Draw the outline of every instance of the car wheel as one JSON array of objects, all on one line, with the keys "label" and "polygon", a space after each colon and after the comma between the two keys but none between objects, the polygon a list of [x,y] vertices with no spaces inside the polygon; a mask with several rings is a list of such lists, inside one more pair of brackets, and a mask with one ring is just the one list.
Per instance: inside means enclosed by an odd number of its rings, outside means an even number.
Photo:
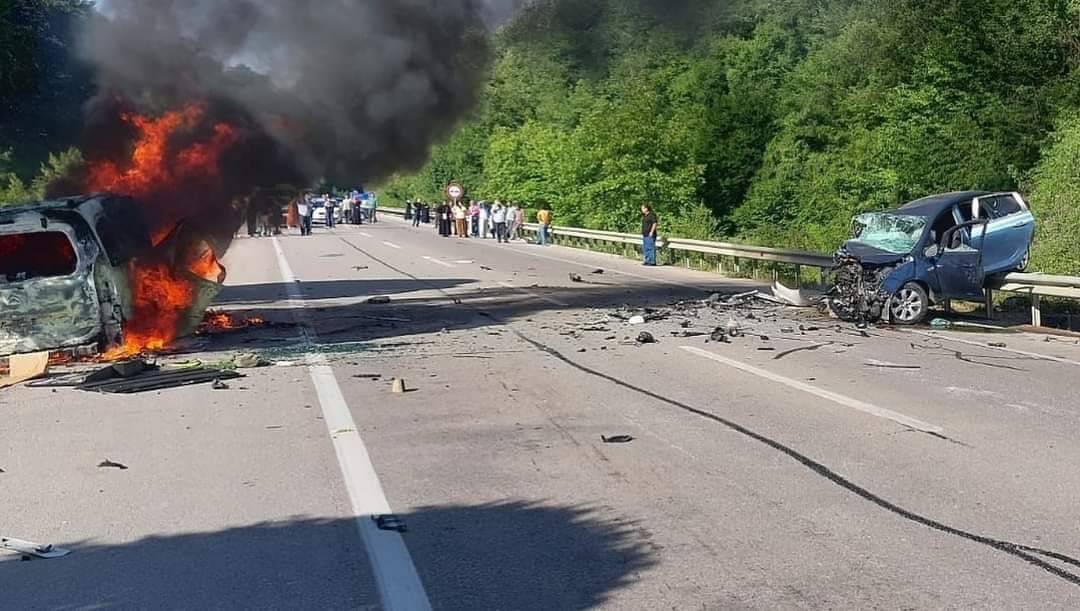
[{"label": "car wheel", "polygon": [[1024,272],[1028,268],[1030,261],[1031,253],[1029,248],[1025,253],[1021,261],[1017,267],[1016,267],[1015,271],[1020,272]]},{"label": "car wheel", "polygon": [[889,306],[889,313],[892,322],[902,325],[913,325],[923,321],[929,309],[929,298],[924,288],[916,282],[908,282],[893,297]]}]

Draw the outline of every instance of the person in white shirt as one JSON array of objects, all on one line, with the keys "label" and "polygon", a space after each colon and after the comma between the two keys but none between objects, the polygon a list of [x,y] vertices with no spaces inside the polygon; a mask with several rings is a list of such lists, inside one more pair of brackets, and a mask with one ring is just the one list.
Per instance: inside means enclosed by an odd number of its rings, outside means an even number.
[{"label": "person in white shirt", "polygon": [[499,243],[507,242],[507,210],[500,201],[496,201],[492,210],[492,219],[495,226],[495,234]]},{"label": "person in white shirt", "polygon": [[310,196],[302,196],[297,204],[297,209],[302,237],[303,236],[311,235],[312,229],[312,219],[313,207],[309,199]]}]

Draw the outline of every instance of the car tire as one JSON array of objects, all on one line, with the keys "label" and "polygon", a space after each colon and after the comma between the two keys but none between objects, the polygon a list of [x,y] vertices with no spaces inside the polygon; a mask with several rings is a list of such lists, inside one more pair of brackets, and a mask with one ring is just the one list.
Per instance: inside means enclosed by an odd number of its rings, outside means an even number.
[{"label": "car tire", "polygon": [[1026,271],[1030,263],[1031,254],[1030,247],[1025,253],[1021,261],[1014,271],[1018,272],[1022,272]]},{"label": "car tire", "polygon": [[929,310],[930,302],[927,292],[921,285],[915,282],[909,282],[899,289],[889,302],[889,316],[892,323],[900,325],[915,325],[925,319]]}]

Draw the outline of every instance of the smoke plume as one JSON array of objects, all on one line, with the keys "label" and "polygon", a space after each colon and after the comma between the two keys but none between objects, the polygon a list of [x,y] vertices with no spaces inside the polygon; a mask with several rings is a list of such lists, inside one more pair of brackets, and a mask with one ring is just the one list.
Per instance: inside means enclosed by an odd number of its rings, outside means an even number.
[{"label": "smoke plume", "polygon": [[254,185],[323,178],[343,184],[365,183],[422,164],[432,143],[445,135],[474,104],[489,58],[488,33],[497,22],[510,16],[522,0],[108,0],[82,37],[81,52],[98,73],[100,94],[90,111],[89,139],[108,155],[110,136],[123,128],[117,106],[128,106],[140,113],[161,113],[198,101],[208,108],[207,124],[222,120],[242,131],[248,145],[234,165]]}]

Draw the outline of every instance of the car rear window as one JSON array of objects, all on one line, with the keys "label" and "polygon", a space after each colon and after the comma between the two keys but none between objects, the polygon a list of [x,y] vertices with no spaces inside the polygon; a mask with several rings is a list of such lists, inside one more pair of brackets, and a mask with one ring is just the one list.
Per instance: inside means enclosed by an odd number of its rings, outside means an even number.
[{"label": "car rear window", "polygon": [[0,235],[0,277],[8,282],[16,282],[34,278],[64,276],[71,275],[76,271],[77,257],[73,245],[66,234],[56,231]]}]

